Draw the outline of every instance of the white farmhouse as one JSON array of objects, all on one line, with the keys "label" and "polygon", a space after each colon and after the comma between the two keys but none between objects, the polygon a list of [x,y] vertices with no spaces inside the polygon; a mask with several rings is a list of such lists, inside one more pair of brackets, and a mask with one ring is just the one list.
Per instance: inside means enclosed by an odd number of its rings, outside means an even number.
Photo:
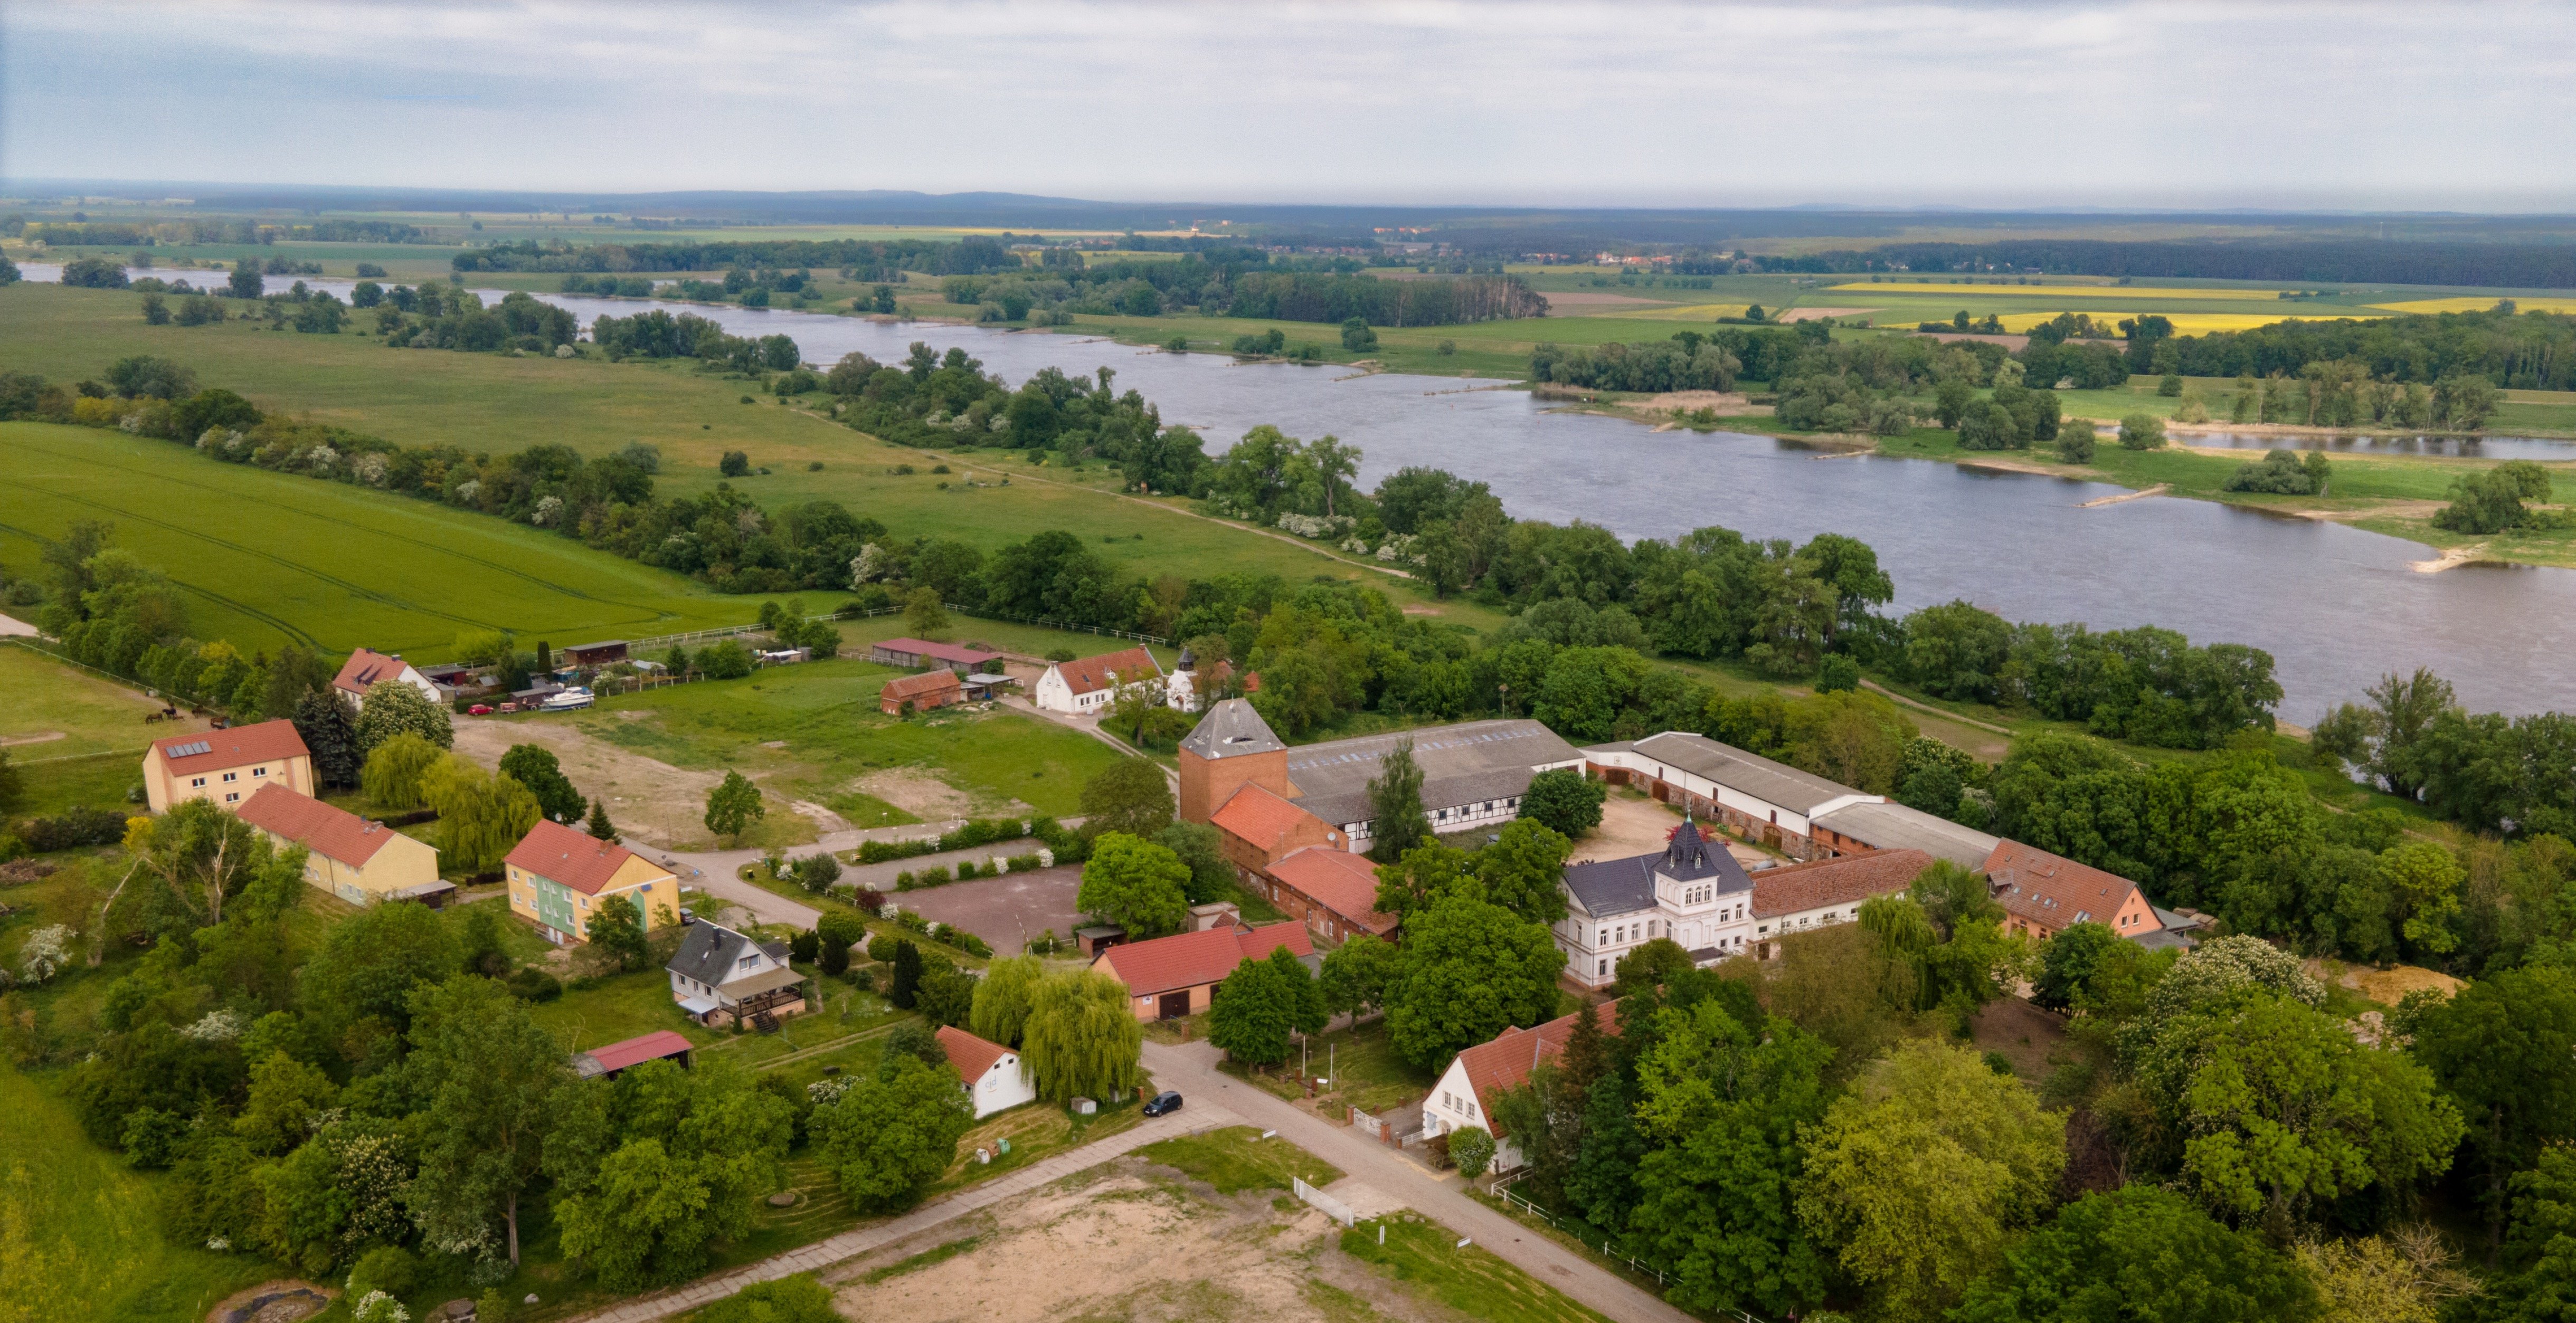
[{"label": "white farmhouse", "polygon": [[1148,649],[1141,646],[1113,653],[1051,664],[1030,691],[1033,703],[1042,710],[1082,715],[1101,715],[1110,709],[1122,689],[1137,685],[1153,685],[1163,682],[1163,671]]},{"label": "white farmhouse", "polygon": [[936,1035],[951,1064],[956,1068],[971,1099],[974,1119],[1036,1100],[1036,1089],[1018,1052],[954,1027],[942,1026]]},{"label": "white farmhouse", "polygon": [[369,690],[376,684],[387,681],[398,681],[417,689],[431,704],[444,706],[449,699],[433,681],[399,655],[388,655],[361,648],[356,650],[336,675],[332,683],[335,690],[348,696],[354,706],[362,706]]},{"label": "white farmhouse", "polygon": [[[1492,1170],[1509,1171],[1522,1165],[1521,1157],[1490,1113],[1494,1097],[1524,1083],[1535,1066],[1558,1059],[1571,1039],[1581,1011],[1529,1028],[1507,1028],[1493,1040],[1465,1049],[1453,1060],[1423,1104],[1424,1133],[1431,1137],[1477,1127],[1495,1136],[1497,1142]],[[1592,1007],[1596,1026],[1605,1034],[1617,1034],[1615,1008]]]}]

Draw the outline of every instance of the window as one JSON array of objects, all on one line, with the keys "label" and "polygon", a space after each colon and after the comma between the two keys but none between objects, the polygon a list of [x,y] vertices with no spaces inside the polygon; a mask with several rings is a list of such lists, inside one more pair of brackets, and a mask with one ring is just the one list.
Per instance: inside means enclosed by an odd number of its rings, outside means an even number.
[{"label": "window", "polygon": [[222,780],[228,784],[237,780],[238,774],[234,772],[226,772],[222,774]]},{"label": "window", "polygon": [[578,903],[580,908],[585,909],[589,908],[589,899],[586,895],[578,898]]},{"label": "window", "polygon": [[1598,961],[1597,975],[1606,976],[1610,973],[1609,966],[1609,962],[1605,957]]},{"label": "window", "polygon": [[192,787],[202,787],[206,785],[206,778],[202,777],[196,777],[190,783]]},{"label": "window", "polygon": [[253,768],[252,775],[255,778],[264,777],[268,769],[263,766]]},{"label": "window", "polygon": [[241,796],[238,792],[230,792],[225,795],[225,802],[229,803],[238,802]]}]

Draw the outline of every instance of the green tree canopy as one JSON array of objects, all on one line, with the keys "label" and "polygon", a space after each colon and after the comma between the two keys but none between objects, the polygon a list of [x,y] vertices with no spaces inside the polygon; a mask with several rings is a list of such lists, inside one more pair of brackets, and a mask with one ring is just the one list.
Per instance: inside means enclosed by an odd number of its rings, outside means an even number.
[{"label": "green tree canopy", "polygon": [[1141,1063],[1142,1028],[1132,1011],[1126,985],[1105,973],[1087,968],[1078,972],[1047,976],[1031,990],[1029,1014],[1023,1030],[1023,1054],[1040,1097],[1059,1104],[1078,1096],[1104,1100],[1130,1094],[1144,1079]]},{"label": "green tree canopy", "polygon": [[2131,1185],[2113,1192],[2086,1194],[2008,1252],[2003,1266],[1976,1283],[1952,1318],[1959,1323],[2135,1323],[2187,1319],[2197,1323],[2297,1323],[2320,1315],[2316,1289],[2295,1259],[2268,1247],[2254,1234],[2230,1229],[2215,1222],[2184,1196],[2149,1186]]},{"label": "green tree canopy", "polygon": [[1189,907],[1186,893],[1191,871],[1168,847],[1114,830],[1096,837],[1085,865],[1075,903],[1084,913],[1125,928],[1132,938],[1148,938],[1179,931],[1188,921]]},{"label": "green tree canopy", "polygon": [[2515,1173],[2534,1167],[2546,1147],[2576,1140],[2576,975],[2555,966],[2533,966],[2494,974],[2466,985],[2450,998],[2421,1008],[2413,1017],[2414,1052],[2464,1118],[2466,1141],[2477,1166],[2489,1215],[2500,1233],[2507,1209],[2507,1185]]},{"label": "green tree canopy", "polygon": [[1574,845],[1565,835],[1534,819],[1524,818],[1505,824],[1495,840],[1476,852],[1473,859],[1474,874],[1484,885],[1488,899],[1532,922],[1549,925],[1563,920],[1567,913],[1563,883],[1564,867]]},{"label": "green tree canopy", "polygon": [[536,798],[542,813],[548,820],[569,824],[582,820],[587,803],[562,772],[556,754],[540,745],[519,744],[511,747],[500,760],[499,770],[525,786]]},{"label": "green tree canopy", "polygon": [[325,1025],[344,1026],[372,1017],[399,1029],[409,1024],[415,989],[447,980],[461,965],[458,943],[438,913],[418,904],[390,904],[366,907],[330,928],[321,946],[304,968],[300,981],[304,1003]]},{"label": "green tree canopy", "polygon": [[738,841],[751,825],[765,818],[766,808],[758,788],[737,770],[728,769],[721,783],[709,791],[703,822],[711,833]]},{"label": "green tree canopy", "polygon": [[1423,774],[1413,755],[1413,742],[1409,738],[1399,738],[1393,748],[1381,758],[1379,775],[1367,782],[1366,791],[1371,817],[1369,858],[1387,864],[1433,839],[1433,830],[1421,802]]},{"label": "green tree canopy", "polygon": [[932,1067],[906,1055],[890,1059],[890,1066],[878,1079],[854,1081],[835,1103],[817,1108],[807,1125],[825,1162],[833,1169],[845,1194],[865,1208],[884,1209],[907,1205],[946,1169],[955,1156],[958,1141],[972,1124],[971,1104],[953,1067]]},{"label": "green tree canopy", "polygon": [[[494,1232],[505,1231],[507,1259],[518,1264],[520,1196],[540,1173],[545,1138],[555,1119],[550,1099],[573,1076],[566,1054],[556,1040],[530,1020],[527,1005],[490,980],[465,975],[419,988],[411,997],[411,1054],[404,1062],[405,1084],[421,1105],[414,1132],[420,1167],[406,1198],[428,1244],[447,1252],[495,1257]],[[417,909],[435,924],[437,915],[419,906],[387,904],[361,913]]]},{"label": "green tree canopy", "polygon": [[1800,1220],[1889,1318],[1934,1320],[1959,1301],[1971,1283],[2000,1258],[2015,1233],[2038,1222],[2047,1209],[2065,1159],[2063,1115],[2047,1112],[2015,1078],[1992,1071],[1972,1050],[1940,1043],[1916,1042],[1898,1048],[1866,1069],[1809,1136],[1804,1185],[1797,1199]]},{"label": "green tree canopy", "polygon": [[567,1257],[616,1290],[695,1276],[707,1266],[714,1245],[749,1231],[758,1199],[780,1185],[793,1130],[794,1104],[759,1085],[751,1073],[721,1061],[701,1061],[685,1071],[673,1062],[655,1060],[625,1071],[614,1082],[594,1079],[564,1085],[554,1105],[557,1126],[546,1142],[543,1168],[558,1183],[555,1211]]},{"label": "green tree canopy", "polygon": [[388,679],[371,686],[360,707],[354,728],[360,749],[370,755],[378,745],[400,731],[412,731],[441,749],[453,748],[453,728],[450,714],[408,683]]},{"label": "green tree canopy", "polygon": [[1506,1027],[1535,1025],[1555,1015],[1557,979],[1565,958],[1547,928],[1469,893],[1441,899],[1420,914],[1407,917],[1399,978],[1387,991],[1387,1022],[1391,1042],[1399,1054],[1420,1069],[1439,1069],[1464,1048],[1489,1040]]},{"label": "green tree canopy", "polygon": [[643,968],[649,958],[644,916],[638,903],[628,895],[617,895],[604,898],[593,908],[585,927],[586,940],[595,948],[612,956],[618,969],[622,971]]},{"label": "green tree canopy", "polygon": [[535,796],[510,776],[489,772],[460,756],[451,753],[432,766],[420,778],[423,797],[440,818],[442,867],[473,873],[493,872],[543,816]]},{"label": "green tree canopy", "polygon": [[1538,821],[1568,839],[1579,839],[1599,827],[1608,787],[1574,769],[1555,769],[1536,774],[1522,794],[1518,812],[1519,818]]},{"label": "green tree canopy", "polygon": [[1095,838],[1111,831],[1151,841],[1173,822],[1177,807],[1165,770],[1147,758],[1123,758],[1093,776],[1084,786],[1080,799],[1084,834]]},{"label": "green tree canopy", "polygon": [[1033,955],[995,959],[988,964],[984,976],[974,985],[969,1020],[970,1031],[989,1041],[1013,1047],[1020,1044],[1031,1007],[1035,987],[1045,976],[1043,962]]},{"label": "green tree canopy", "polygon": [[399,730],[378,744],[366,757],[359,780],[372,806],[384,811],[402,811],[421,807],[424,801],[424,776],[445,756],[439,748],[415,732]]}]

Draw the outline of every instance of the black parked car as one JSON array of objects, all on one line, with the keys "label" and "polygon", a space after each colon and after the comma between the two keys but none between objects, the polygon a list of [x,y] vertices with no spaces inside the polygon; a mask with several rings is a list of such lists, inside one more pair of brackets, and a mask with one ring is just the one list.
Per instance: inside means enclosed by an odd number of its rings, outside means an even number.
[{"label": "black parked car", "polygon": [[1183,1104],[1182,1094],[1172,1091],[1165,1091],[1146,1103],[1141,1111],[1145,1117],[1157,1117],[1179,1110]]}]

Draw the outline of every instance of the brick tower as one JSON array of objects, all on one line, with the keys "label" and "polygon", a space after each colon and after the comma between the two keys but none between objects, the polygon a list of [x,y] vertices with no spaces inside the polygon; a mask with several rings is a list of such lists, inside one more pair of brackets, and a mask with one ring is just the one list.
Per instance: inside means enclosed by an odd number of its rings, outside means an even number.
[{"label": "brick tower", "polygon": [[1179,816],[1184,821],[1204,823],[1244,784],[1257,784],[1287,799],[1299,794],[1288,779],[1285,747],[1246,699],[1228,699],[1212,705],[1196,727],[1178,746]]}]

